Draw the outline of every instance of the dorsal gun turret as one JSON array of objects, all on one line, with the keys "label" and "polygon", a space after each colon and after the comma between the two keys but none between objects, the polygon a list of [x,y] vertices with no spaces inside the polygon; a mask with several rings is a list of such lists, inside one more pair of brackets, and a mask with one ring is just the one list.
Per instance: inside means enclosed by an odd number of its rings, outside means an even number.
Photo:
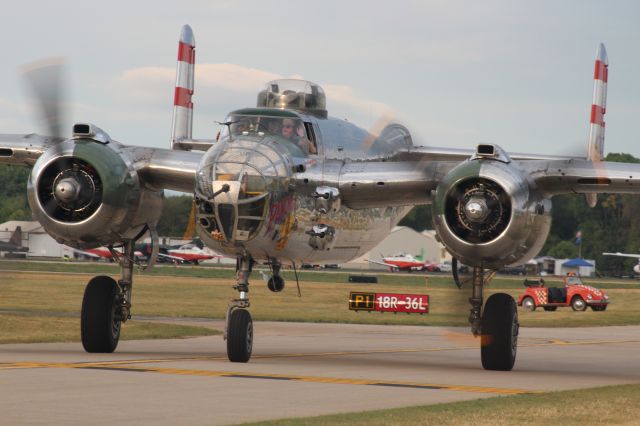
[{"label": "dorsal gun turret", "polygon": [[323,89],[318,85],[309,81],[293,79],[281,79],[268,82],[266,88],[258,94],[257,107],[269,108],[290,109],[325,118],[327,117],[326,102],[326,97]]}]

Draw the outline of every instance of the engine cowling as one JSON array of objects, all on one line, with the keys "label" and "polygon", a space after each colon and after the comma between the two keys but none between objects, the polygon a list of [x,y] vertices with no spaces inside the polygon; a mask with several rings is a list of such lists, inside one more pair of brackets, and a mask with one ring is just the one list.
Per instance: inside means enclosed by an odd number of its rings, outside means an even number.
[{"label": "engine cowling", "polygon": [[160,218],[162,203],[162,192],[153,191],[143,188],[129,156],[117,142],[103,139],[98,141],[89,136],[70,139],[56,145],[43,154],[34,165],[28,183],[28,201],[34,215],[48,233],[59,242],[77,248],[90,248],[117,243],[134,238],[145,230],[145,225],[154,226]]},{"label": "engine cowling", "polygon": [[551,201],[541,196],[535,189],[532,182],[517,168],[508,162],[491,159],[475,158],[461,164],[449,172],[437,187],[436,194],[432,205],[434,226],[442,242],[451,254],[466,265],[497,269],[503,266],[523,264],[537,254],[542,247],[550,230],[551,220]]}]

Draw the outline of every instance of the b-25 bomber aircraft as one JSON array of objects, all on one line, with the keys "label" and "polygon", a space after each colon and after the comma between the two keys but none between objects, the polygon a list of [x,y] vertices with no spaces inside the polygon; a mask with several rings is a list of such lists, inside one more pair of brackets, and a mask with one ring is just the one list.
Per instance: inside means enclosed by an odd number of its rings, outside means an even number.
[{"label": "b-25 bomber aircraft", "polygon": [[225,331],[228,357],[231,362],[248,362],[252,353],[253,325],[249,309],[249,278],[256,261],[270,266],[269,288],[278,293],[285,285],[280,273],[282,265],[341,263],[362,255],[379,243],[414,205],[431,204],[436,235],[453,257],[472,268],[469,321],[473,335],[481,337],[481,363],[486,370],[512,370],[516,357],[519,326],[515,300],[505,293],[494,294],[484,302],[485,273],[510,265],[523,264],[539,252],[550,230],[551,197],[558,194],[583,193],[593,207],[598,193],[640,193],[640,165],[603,162],[604,122],[608,64],[604,45],[597,49],[595,83],[587,157],[581,158],[509,153],[494,144],[481,144],[470,150],[418,146],[405,126],[391,122],[376,136],[350,122],[328,116],[324,91],[318,84],[298,80],[271,81],[258,95],[256,106],[230,112],[216,141],[192,138],[195,43],[191,27],[184,26],[180,34],[171,144],[170,149],[146,148],[120,143],[92,123],[75,123],[70,135],[63,134],[57,119],[59,115],[58,86],[49,82],[56,69],[37,68],[28,75],[48,120],[49,136],[0,134],[0,162],[33,167],[27,187],[29,204],[37,220],[57,241],[79,249],[106,246],[123,246],[120,279],[96,276],[86,285],[81,312],[81,338],[87,352],[113,352],[117,347],[122,323],[131,317],[133,278],[132,272],[135,242],[148,232],[157,241],[156,225],[160,216],[164,188],[195,194],[197,233],[208,247],[237,259],[236,289],[239,296],[228,304]]}]

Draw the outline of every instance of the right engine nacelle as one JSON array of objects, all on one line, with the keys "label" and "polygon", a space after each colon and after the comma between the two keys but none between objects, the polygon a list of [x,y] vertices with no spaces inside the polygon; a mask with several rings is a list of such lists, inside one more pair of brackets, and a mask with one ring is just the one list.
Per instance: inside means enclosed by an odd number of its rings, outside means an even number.
[{"label": "right engine nacelle", "polygon": [[515,167],[509,163],[490,159],[474,159],[461,164],[448,173],[438,186],[432,207],[434,226],[441,241],[452,255],[466,265],[497,269],[503,266],[523,264],[537,254],[544,244],[551,225],[551,202],[537,193],[528,179]]}]

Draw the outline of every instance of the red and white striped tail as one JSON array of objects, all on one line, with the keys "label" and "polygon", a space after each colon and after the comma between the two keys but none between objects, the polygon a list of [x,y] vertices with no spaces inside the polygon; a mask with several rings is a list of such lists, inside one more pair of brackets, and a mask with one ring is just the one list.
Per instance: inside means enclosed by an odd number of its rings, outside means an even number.
[{"label": "red and white striped tail", "polygon": [[172,124],[172,134],[171,149],[184,149],[178,144],[182,140],[188,140],[192,138],[193,107],[192,98],[194,91],[195,46],[195,41],[192,29],[189,25],[184,25],[181,30],[178,51],[174,100],[174,106]]},{"label": "red and white striped tail", "polygon": [[[604,156],[604,147],[605,125],[604,116],[606,112],[606,99],[608,75],[608,60],[606,50],[602,42],[597,49],[594,72],[594,86],[590,120],[590,131],[587,152],[587,158],[594,162],[594,166],[598,168],[598,162],[602,161]],[[597,193],[585,194],[587,204],[591,207],[595,207],[597,203]]]},{"label": "red and white striped tail", "polygon": [[597,50],[595,63],[594,76],[594,81],[593,100],[591,110],[590,129],[587,158],[593,161],[602,161],[604,154],[604,141],[605,127],[604,116],[606,112],[606,101],[608,74],[608,60],[606,50],[603,44],[600,44]]}]

